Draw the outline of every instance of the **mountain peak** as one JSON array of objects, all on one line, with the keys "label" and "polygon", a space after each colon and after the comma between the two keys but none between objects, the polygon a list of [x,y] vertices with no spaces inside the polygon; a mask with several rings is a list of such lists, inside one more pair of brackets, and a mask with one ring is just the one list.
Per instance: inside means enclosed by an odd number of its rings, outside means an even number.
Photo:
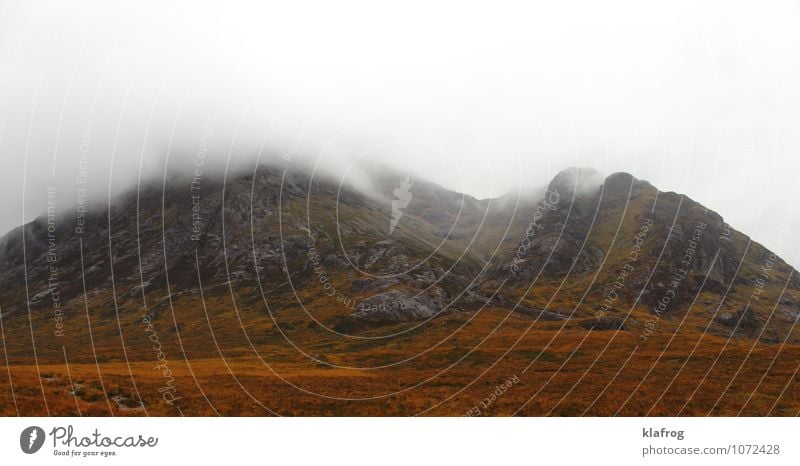
[{"label": "mountain peak", "polygon": [[570,167],[559,172],[548,185],[548,190],[557,192],[562,195],[581,197],[592,195],[596,192],[603,182],[603,175],[595,169],[590,167]]}]

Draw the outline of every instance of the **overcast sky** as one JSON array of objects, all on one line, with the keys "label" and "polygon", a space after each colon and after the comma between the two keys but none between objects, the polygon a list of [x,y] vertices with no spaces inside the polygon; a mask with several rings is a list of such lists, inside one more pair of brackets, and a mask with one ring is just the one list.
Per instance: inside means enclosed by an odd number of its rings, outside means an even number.
[{"label": "overcast sky", "polygon": [[545,185],[561,168],[590,165],[607,174],[625,170],[663,189],[684,193],[722,214],[727,221],[797,265],[800,248],[800,157],[800,5],[796,2],[525,2],[525,6],[493,1],[482,6],[431,2],[400,2],[388,7],[369,2],[271,2],[255,9],[231,1],[170,3],[156,1],[110,2],[6,1],[0,4],[0,233],[42,214],[49,186],[56,186],[60,210],[74,209],[80,157],[85,157],[91,201],[100,203],[144,178],[161,177],[168,159],[169,171],[190,168],[201,143],[207,142],[206,169],[241,166],[293,151],[296,163],[315,164],[341,176],[354,161],[380,160],[416,172],[447,187],[481,197],[496,196],[519,187]]}]

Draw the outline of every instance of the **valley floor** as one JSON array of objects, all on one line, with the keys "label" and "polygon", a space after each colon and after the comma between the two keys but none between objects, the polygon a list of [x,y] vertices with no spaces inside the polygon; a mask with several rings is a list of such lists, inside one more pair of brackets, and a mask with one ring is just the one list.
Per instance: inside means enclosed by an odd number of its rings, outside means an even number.
[{"label": "valley floor", "polygon": [[[377,345],[361,339],[332,353],[348,355],[346,360],[330,356],[325,363],[309,362],[307,358],[293,358],[296,350],[287,344],[258,347],[258,355],[251,351],[222,351],[223,357],[148,359],[140,353],[128,355],[131,362],[109,361],[44,361],[38,365],[3,362],[0,372],[0,414],[7,416],[76,415],[111,416],[266,416],[409,416],[413,415],[554,416],[707,416],[797,416],[800,412],[800,346],[774,345],[708,335],[658,333],[645,340],[635,331],[594,331],[567,329],[561,331],[532,327],[527,320],[489,314],[476,315],[467,330],[439,345],[435,331],[426,339],[409,339],[406,347]],[[464,324],[464,316],[449,316],[439,329]]]}]

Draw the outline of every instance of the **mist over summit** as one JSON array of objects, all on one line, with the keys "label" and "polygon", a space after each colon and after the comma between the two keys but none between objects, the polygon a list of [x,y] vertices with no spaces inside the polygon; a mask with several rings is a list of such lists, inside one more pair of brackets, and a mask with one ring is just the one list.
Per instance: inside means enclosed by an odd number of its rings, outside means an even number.
[{"label": "mist over summit", "polygon": [[[718,211],[743,231],[797,265],[800,244],[789,238],[778,240],[783,224],[797,229],[797,220],[785,208],[799,199],[796,164],[799,96],[791,83],[800,80],[800,59],[791,47],[798,41],[795,9],[784,2],[766,8],[718,1],[699,7],[679,2],[649,10],[631,1],[615,5],[539,5],[536,15],[518,15],[462,4],[457,22],[443,5],[409,4],[390,22],[368,2],[355,1],[335,6],[311,3],[226,8],[177,2],[169,6],[149,2],[112,8],[97,1],[80,1],[72,5],[9,3],[0,25],[0,152],[8,177],[0,193],[0,232],[4,233],[46,212],[48,188],[55,186],[61,210],[76,203],[76,179],[84,171],[87,202],[102,203],[141,184],[180,173],[189,174],[202,145],[206,147],[205,174],[251,172],[255,166],[294,154],[294,161],[341,178],[351,164],[377,158],[452,190],[481,199],[544,186],[565,166],[593,166],[604,173],[631,172],[664,190],[684,193]],[[686,46],[702,36],[702,46]],[[375,22],[357,20],[375,14]]]}]

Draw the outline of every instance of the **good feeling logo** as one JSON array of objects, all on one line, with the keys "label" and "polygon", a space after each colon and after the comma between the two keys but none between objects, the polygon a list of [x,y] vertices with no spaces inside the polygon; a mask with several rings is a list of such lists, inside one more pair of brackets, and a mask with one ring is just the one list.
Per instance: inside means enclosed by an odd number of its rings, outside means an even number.
[{"label": "good feeling logo", "polygon": [[35,426],[30,426],[23,430],[20,436],[20,446],[23,452],[27,454],[32,454],[37,452],[43,446],[45,439],[45,432],[41,427]]},{"label": "good feeling logo", "polygon": [[87,448],[91,447],[108,448],[143,447],[155,447],[159,441],[158,437],[146,437],[140,434],[136,436],[105,436],[96,428],[87,436],[77,435],[72,425],[65,427],[55,427],[46,435],[44,429],[38,426],[31,426],[24,429],[20,435],[20,447],[25,454],[34,454],[41,449],[48,435],[52,438],[53,448],[65,447],[70,448]]}]

